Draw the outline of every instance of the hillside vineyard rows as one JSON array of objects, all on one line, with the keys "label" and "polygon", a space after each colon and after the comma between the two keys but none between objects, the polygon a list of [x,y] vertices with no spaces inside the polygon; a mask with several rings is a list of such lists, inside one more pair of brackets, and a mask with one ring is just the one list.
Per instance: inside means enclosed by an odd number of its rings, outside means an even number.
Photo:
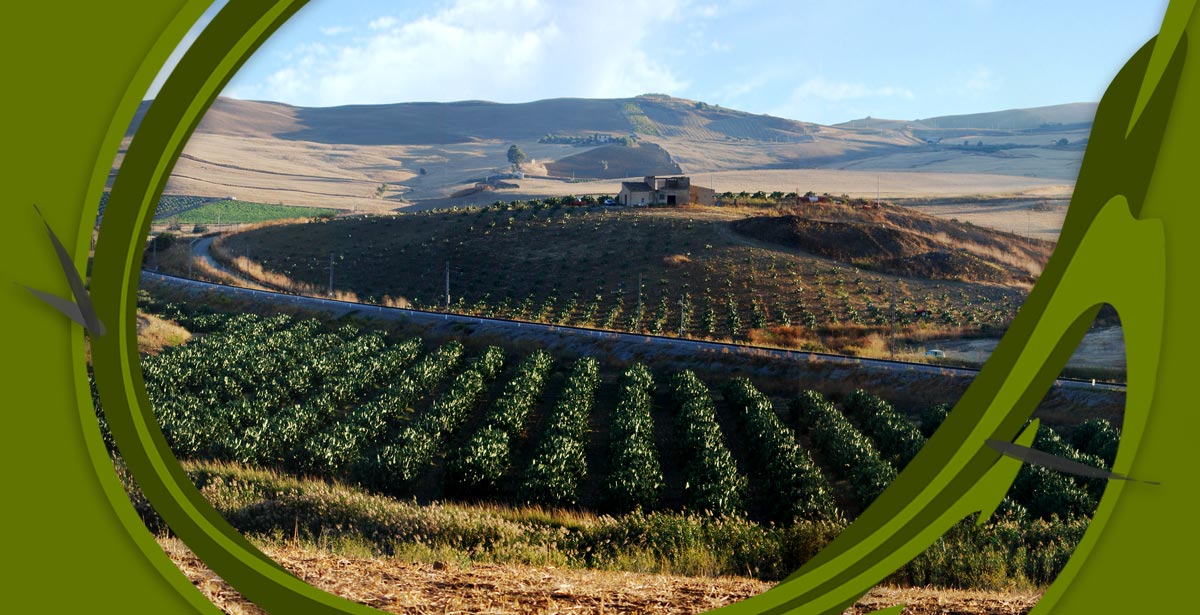
[{"label": "hillside vineyard rows", "polygon": [[[355,484],[382,495],[422,500],[454,499],[578,508],[612,514],[652,510],[689,511],[785,525],[805,520],[851,519],[870,503],[904,467],[945,416],[945,406],[930,408],[915,420],[865,391],[848,395],[837,404],[810,390],[791,400],[771,400],[744,378],[705,383],[692,372],[656,373],[639,363],[608,374],[594,358],[560,361],[540,349],[517,357],[494,346],[469,353],[458,341],[430,347],[418,339],[397,340],[347,324],[337,328],[286,316],[188,314],[169,304],[160,311],[198,335],[191,341],[142,359],[146,386],[167,441],[180,458],[231,462]],[[1024,519],[1079,518],[1091,515],[1104,484],[1025,465],[1001,511]],[[1088,421],[1069,430],[1069,439],[1044,426],[1037,433],[1036,448],[1098,467],[1110,466],[1120,433],[1104,421]]]},{"label": "hillside vineyard rows", "polygon": [[[238,269],[237,257],[249,254],[266,270],[323,290],[329,283],[332,254],[335,289],[353,291],[365,303],[403,296],[413,307],[464,314],[585,327],[713,339],[749,339],[783,329],[826,345],[844,328],[881,335],[925,328],[967,332],[1004,329],[1025,298],[1022,289],[988,284],[896,277],[831,260],[797,255],[730,238],[724,223],[684,213],[590,210],[539,203],[498,204],[480,211],[426,213],[367,220],[348,219],[256,229],[220,238],[213,246],[214,257],[228,268]],[[769,337],[753,341],[785,344]]]}]

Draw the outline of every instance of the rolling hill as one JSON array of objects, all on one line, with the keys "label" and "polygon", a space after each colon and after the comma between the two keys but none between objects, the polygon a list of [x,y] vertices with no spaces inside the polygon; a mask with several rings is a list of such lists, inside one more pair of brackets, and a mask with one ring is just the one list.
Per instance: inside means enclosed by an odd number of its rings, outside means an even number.
[{"label": "rolling hill", "polygon": [[926,130],[960,128],[1008,130],[1024,131],[1048,130],[1056,127],[1078,125],[1091,125],[1098,103],[1070,103],[1035,108],[1017,109],[971,114],[943,116],[911,120],[894,120],[875,118],[858,119],[834,125],[841,128],[882,128],[897,129],[904,126]]},{"label": "rolling hill", "polygon": [[[743,185],[749,173],[766,173],[768,183],[824,191],[797,173],[816,170],[844,172],[840,185],[874,185],[880,171],[964,176],[982,173],[1013,185],[1012,193],[1061,188],[1075,178],[1095,105],[1086,103],[909,121],[868,119],[829,126],[742,111],[659,94],[617,99],[560,98],[513,104],[473,101],[304,108],[280,103],[218,98],[197,128],[168,185],[167,193],[234,197],[250,201],[381,211],[446,200],[486,177],[509,172],[506,149],[516,143],[530,158],[510,198],[555,194],[616,192],[618,179],[653,173],[709,174],[709,183],[719,190],[758,190],[761,186]],[[150,102],[145,102],[130,129],[132,135]],[[596,180],[601,183],[577,186],[579,180]]]}]

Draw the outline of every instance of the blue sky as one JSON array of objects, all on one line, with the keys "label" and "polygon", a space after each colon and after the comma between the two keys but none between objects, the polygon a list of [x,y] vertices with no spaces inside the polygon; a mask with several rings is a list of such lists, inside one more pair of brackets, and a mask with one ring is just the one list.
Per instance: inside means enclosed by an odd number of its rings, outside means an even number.
[{"label": "blue sky", "polygon": [[309,106],[479,99],[513,103],[555,97],[623,97],[656,91],[752,112],[830,124],[866,116],[903,119],[1097,100],[1123,62],[1157,31],[1167,2],[1115,0],[950,0],[934,1],[799,0],[794,2],[675,0],[582,0],[568,3],[543,0],[453,0],[404,2],[372,0],[312,0],[249,60],[223,93],[228,96]]}]

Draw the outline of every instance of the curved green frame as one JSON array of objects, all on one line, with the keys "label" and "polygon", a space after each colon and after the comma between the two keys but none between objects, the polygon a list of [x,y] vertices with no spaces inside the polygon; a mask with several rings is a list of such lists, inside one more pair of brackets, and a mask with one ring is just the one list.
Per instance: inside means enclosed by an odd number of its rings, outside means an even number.
[{"label": "curved green frame", "polygon": [[[1166,251],[1163,228],[1156,220],[1139,220],[1188,47],[1183,32],[1195,0],[1171,3],[1163,32],[1130,60],[1103,98],[1057,250],[1000,345],[934,437],[884,494],[831,544],[787,580],[766,593],[719,610],[726,613],[836,613],[923,550],[959,520],[977,511],[985,519],[1007,491],[1020,465],[984,445],[986,438],[1029,443],[1037,424],[1018,434],[1105,302],[1115,306],[1125,325],[1129,371],[1124,432],[1114,471],[1129,474],[1153,397],[1162,342]],[[155,203],[188,136],[222,87],[263,40],[304,4],[304,0],[232,1],[193,44],[145,116],[115,180],[95,253],[91,292],[99,315],[111,332],[91,340],[96,380],[109,424],[124,458],[140,487],[164,520],[204,562],[248,598],[271,612],[374,613],[373,609],[329,595],[291,576],[227,524],[195,489],[166,444],[146,396],[136,346],[135,308],[139,266]],[[1113,482],[1106,491],[1093,522],[1066,569],[1038,606],[1038,612],[1052,608],[1096,542],[1123,489],[1154,488]]]}]

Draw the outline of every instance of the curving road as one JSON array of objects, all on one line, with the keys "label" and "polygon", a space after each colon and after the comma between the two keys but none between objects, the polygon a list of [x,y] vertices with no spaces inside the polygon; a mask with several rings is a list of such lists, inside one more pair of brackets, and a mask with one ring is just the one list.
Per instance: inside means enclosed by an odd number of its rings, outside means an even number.
[{"label": "curving road", "polygon": [[[674,350],[714,351],[800,362],[825,362],[855,366],[872,370],[948,376],[973,377],[979,369],[952,367],[878,359],[868,359],[834,354],[776,349],[725,343],[555,325],[399,308],[388,307],[245,288],[200,281],[147,271],[142,271],[142,279],[224,294],[228,296],[283,305],[299,306],[338,316],[351,314],[384,320],[393,320],[466,323],[576,335],[582,338],[601,339],[656,345]],[[1102,383],[1088,380],[1060,378],[1054,384],[1058,387],[1125,392],[1125,384]]]}]

